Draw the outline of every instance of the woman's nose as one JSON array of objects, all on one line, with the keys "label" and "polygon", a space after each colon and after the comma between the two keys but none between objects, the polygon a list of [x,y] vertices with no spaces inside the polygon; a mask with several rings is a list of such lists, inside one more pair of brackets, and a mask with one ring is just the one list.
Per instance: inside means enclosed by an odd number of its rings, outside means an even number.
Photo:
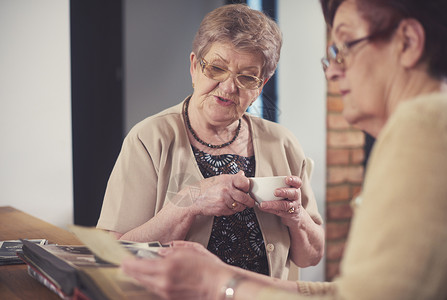
[{"label": "woman's nose", "polygon": [[330,59],[329,64],[325,71],[325,75],[327,79],[333,81],[338,79],[344,72],[342,65]]},{"label": "woman's nose", "polygon": [[238,87],[236,83],[236,79],[234,76],[230,76],[224,81],[219,83],[220,88],[226,93],[231,93],[237,90]]}]

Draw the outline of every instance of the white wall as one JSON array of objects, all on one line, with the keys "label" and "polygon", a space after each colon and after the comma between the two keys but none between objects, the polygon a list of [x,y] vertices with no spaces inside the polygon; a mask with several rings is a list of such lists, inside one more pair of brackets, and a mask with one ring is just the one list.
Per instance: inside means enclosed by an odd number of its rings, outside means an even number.
[{"label": "white wall", "polygon": [[30,214],[62,227],[73,222],[71,118],[70,63],[69,36],[69,0],[1,0],[0,5],[0,135],[1,142],[0,153],[0,206],[13,206]]},{"label": "white wall", "polygon": [[[321,11],[319,1],[278,0],[278,21],[283,33],[284,41],[278,70],[279,104],[279,122],[292,130],[300,142],[307,156],[311,157],[316,162],[311,183],[316,197],[320,213],[325,218],[326,160],[326,83],[321,66],[320,60],[324,53],[326,42],[326,33],[324,20]],[[324,258],[318,266],[302,269],[300,276],[302,280],[324,280]]]}]

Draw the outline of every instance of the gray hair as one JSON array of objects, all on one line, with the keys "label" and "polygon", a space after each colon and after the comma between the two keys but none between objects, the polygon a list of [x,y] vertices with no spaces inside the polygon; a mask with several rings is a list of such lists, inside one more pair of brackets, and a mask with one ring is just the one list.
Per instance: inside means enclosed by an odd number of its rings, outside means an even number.
[{"label": "gray hair", "polygon": [[192,51],[201,59],[206,54],[214,42],[230,43],[237,49],[244,52],[261,53],[263,57],[264,61],[261,75],[264,79],[272,76],[276,69],[280,56],[280,52],[282,44],[282,35],[278,25],[269,17],[263,13],[252,9],[244,4],[232,4],[222,6],[208,13],[202,21],[198,31],[194,39]]}]

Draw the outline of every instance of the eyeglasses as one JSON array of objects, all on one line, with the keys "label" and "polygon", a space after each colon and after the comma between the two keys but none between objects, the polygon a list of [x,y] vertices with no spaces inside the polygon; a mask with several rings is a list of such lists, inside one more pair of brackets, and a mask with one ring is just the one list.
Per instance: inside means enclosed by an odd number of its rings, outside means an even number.
[{"label": "eyeglasses", "polygon": [[[207,77],[216,81],[223,82],[229,78],[232,72],[228,70],[209,63],[204,59],[200,59],[200,64],[203,74]],[[236,83],[239,88],[245,89],[249,89],[253,90],[261,87],[263,80],[255,76],[251,75],[241,74],[235,74]]]},{"label": "eyeglasses", "polygon": [[329,66],[331,61],[335,62],[338,65],[342,68],[345,68],[345,60],[349,52],[350,48],[359,43],[363,41],[370,40],[374,35],[370,35],[365,37],[348,42],[344,43],[339,47],[334,44],[328,47],[327,56],[323,57],[321,60],[321,62],[325,73]]},{"label": "eyeglasses", "polygon": [[321,62],[325,73],[332,60],[340,67],[344,69],[346,68],[346,58],[349,54],[352,47],[359,43],[363,41],[370,41],[379,37],[386,36],[394,31],[399,25],[400,21],[397,21],[394,25],[378,31],[362,38],[343,43],[340,47],[334,44],[328,47],[327,56],[323,57],[321,60]]}]

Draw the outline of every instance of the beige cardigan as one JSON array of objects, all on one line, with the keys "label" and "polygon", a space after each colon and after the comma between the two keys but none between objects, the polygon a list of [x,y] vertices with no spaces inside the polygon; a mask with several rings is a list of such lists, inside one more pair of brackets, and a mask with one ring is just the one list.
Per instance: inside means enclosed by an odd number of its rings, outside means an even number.
[{"label": "beige cardigan", "polygon": [[[130,131],[123,144],[122,149],[110,177],[97,227],[124,233],[144,223],[154,216],[178,191],[203,179],[194,157],[187,134],[182,111],[183,102],[139,123]],[[256,164],[255,176],[290,175],[304,174],[304,184],[302,188],[302,204],[316,223],[321,225],[322,219],[318,211],[314,195],[305,171],[305,155],[300,145],[292,133],[281,125],[246,114],[252,135]],[[266,246],[270,275],[279,278],[286,279],[288,274],[290,238],[288,230],[277,216],[265,213],[255,208],[256,213]],[[213,222],[213,216],[198,216],[187,235],[186,240],[195,241],[207,246]]]},{"label": "beige cardigan", "polygon": [[326,296],[302,297],[273,290],[265,290],[260,299],[390,299],[395,300],[424,299],[447,300],[447,94],[430,94],[401,104],[379,135],[369,161],[362,194],[362,201],[355,214],[341,267],[341,275],[331,284],[299,282],[298,287],[305,294],[326,294]]}]

